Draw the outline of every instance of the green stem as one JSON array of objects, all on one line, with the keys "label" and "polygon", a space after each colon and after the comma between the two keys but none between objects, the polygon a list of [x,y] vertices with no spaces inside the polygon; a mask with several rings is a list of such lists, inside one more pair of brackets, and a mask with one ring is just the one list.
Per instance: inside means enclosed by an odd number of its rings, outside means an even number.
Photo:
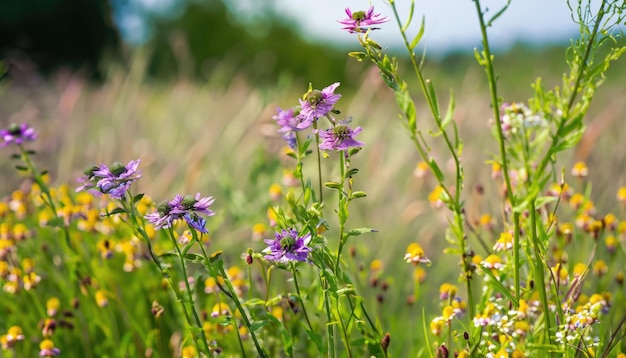
[{"label": "green stem", "polygon": [[344,155],[348,154],[344,151],[339,151],[340,161],[340,179],[338,191],[338,211],[339,233],[339,239],[340,239],[337,253],[337,257],[334,270],[335,275],[338,275],[341,255],[346,239],[344,232],[345,232],[345,223],[347,220],[348,213],[347,212],[347,205],[345,205],[345,196],[344,189],[346,160]]},{"label": "green stem", "polygon": [[306,309],[305,305],[299,286],[297,276],[297,272],[296,268],[295,263],[291,262],[291,270],[293,275],[294,283],[298,297],[299,300],[301,304],[302,308],[309,330],[313,332],[313,328]]},{"label": "green stem", "polygon": [[328,338],[328,358],[335,358],[336,355],[335,350],[334,325],[331,313],[330,300],[330,295],[328,291],[329,287],[328,283],[324,280],[323,276],[320,276],[322,286],[324,294],[324,303],[326,311],[327,317],[327,322],[326,327]]},{"label": "green stem", "polygon": [[544,267],[543,268],[544,262],[541,252],[541,243],[539,243],[539,239],[537,233],[537,223],[535,202],[536,198],[533,198],[530,202],[530,213],[531,237],[534,249],[536,277],[538,280],[539,291],[543,307],[546,332],[549,344],[552,344],[551,331],[550,313],[548,300],[546,291]]},{"label": "green stem", "polygon": [[219,283],[217,274],[214,268],[203,244],[198,240],[197,235],[194,230],[190,227],[194,241],[198,242],[205,260],[208,266],[211,275],[215,280],[221,290],[234,302],[249,333],[252,339],[256,349],[259,355],[264,358],[267,357],[266,353],[261,347],[255,334],[247,314],[243,307],[229,278],[222,265],[218,265],[219,274],[224,280],[228,289],[228,291]]},{"label": "green stem", "polygon": [[474,0],[480,25],[484,54],[483,59],[489,85],[494,121],[496,121],[496,129],[499,148],[503,175],[505,181],[507,192],[507,196],[513,212],[514,232],[514,246],[513,250],[514,258],[514,285],[515,295],[518,300],[521,296],[520,275],[520,270],[521,266],[520,259],[520,215],[515,211],[517,202],[510,179],[508,161],[503,130],[500,121],[500,110],[498,96],[497,86],[493,63],[493,57],[491,53],[484,16],[480,2],[480,0]]},{"label": "green stem", "polygon": [[[315,133],[316,144],[317,160],[318,170],[319,192],[320,202],[323,202],[323,184],[322,179],[321,158],[321,151],[319,147],[319,134]],[[314,121],[313,122],[313,128],[316,130],[318,126],[317,124],[317,120],[316,120]]]},{"label": "green stem", "polygon": [[[195,306],[192,291],[188,279],[188,275],[185,261],[184,256],[181,251],[176,240],[173,229],[170,225],[169,231],[169,235],[171,240],[177,252],[179,260],[183,273],[183,279],[187,293],[189,304],[197,329],[193,329],[195,338],[194,340],[196,344],[198,350],[201,351],[197,340],[200,340],[204,346],[205,352],[209,355],[211,355],[211,351],[205,335],[203,332],[203,327]],[[184,307],[184,300],[180,302]],[[189,322],[192,326],[194,325],[190,322]]]}]

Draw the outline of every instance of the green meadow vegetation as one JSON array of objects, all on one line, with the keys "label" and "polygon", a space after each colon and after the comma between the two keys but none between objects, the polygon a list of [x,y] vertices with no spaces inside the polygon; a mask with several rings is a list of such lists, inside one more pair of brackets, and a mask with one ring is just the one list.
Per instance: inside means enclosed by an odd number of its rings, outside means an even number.
[{"label": "green meadow vegetation", "polygon": [[200,81],[183,47],[178,54],[179,75],[162,82],[150,76],[150,52],[135,50],[124,65],[109,63],[99,84],[71,72],[21,81],[10,76],[0,81],[0,113],[2,120],[0,231],[0,356],[155,357],[241,356],[414,357],[521,357],[526,356],[625,357],[626,313],[623,260],[626,254],[626,148],[620,135],[626,131],[624,41],[613,24],[624,24],[624,1],[602,1],[602,11],[570,1],[582,31],[569,48],[533,49],[521,45],[491,56],[488,40],[490,18],[475,0],[485,38],[476,53],[451,56],[437,61],[421,57],[418,34],[406,34],[408,53],[386,53],[386,44],[376,42],[377,24],[388,20],[402,28],[409,19],[396,19],[393,0],[373,10],[336,15],[355,36],[342,83],[284,73],[268,84],[224,59]]}]

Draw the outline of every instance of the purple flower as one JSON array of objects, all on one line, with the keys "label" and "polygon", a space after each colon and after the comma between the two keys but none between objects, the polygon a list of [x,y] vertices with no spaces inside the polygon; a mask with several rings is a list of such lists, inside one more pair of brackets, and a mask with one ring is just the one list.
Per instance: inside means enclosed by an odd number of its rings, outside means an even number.
[{"label": "purple flower", "polygon": [[337,82],[320,91],[318,90],[313,90],[306,94],[304,99],[299,99],[301,110],[298,116],[301,121],[300,129],[308,128],[316,120],[320,117],[324,116],[333,110],[335,103],[341,98],[341,94],[335,94],[334,91],[341,84]]},{"label": "purple flower", "polygon": [[301,237],[296,230],[292,228],[293,229],[284,229],[280,232],[276,232],[273,239],[265,239],[264,242],[270,246],[263,251],[266,252],[265,259],[280,263],[287,263],[291,261],[295,261],[308,262],[308,254],[313,250],[307,246],[311,239],[311,233]]},{"label": "purple flower", "polygon": [[203,214],[207,216],[212,216],[216,214],[209,208],[214,201],[214,197],[201,197],[201,193],[197,193],[195,197],[191,197],[190,195],[184,196],[177,194],[173,200],[163,203],[159,205],[156,212],[146,215],[145,218],[158,229],[168,228],[172,226],[173,222],[177,220],[185,220],[189,226],[203,233],[208,233],[206,226],[206,220],[198,215]]},{"label": "purple flower", "polygon": [[364,143],[354,139],[362,130],[362,128],[358,127],[353,130],[348,126],[344,124],[339,124],[334,127],[329,129],[316,131],[322,140],[318,147],[323,150],[346,150],[352,147],[361,147],[365,145]]},{"label": "purple flower", "polygon": [[282,138],[286,140],[289,146],[294,149],[296,145],[296,132],[303,129],[306,129],[308,126],[303,125],[301,118],[296,114],[294,109],[283,110],[278,107],[278,114],[272,117],[281,128],[277,131],[282,134]]},{"label": "purple flower", "polygon": [[104,164],[98,166],[94,166],[84,172],[85,176],[77,179],[78,182],[84,184],[76,189],[76,192],[86,190],[96,194],[102,193],[110,195],[113,199],[122,199],[129,188],[131,183],[141,178],[141,172],[138,168],[140,160],[130,161],[126,166],[116,161],[110,168]]},{"label": "purple flower", "polygon": [[0,143],[0,147],[4,147],[13,143],[19,145],[26,141],[34,141],[37,137],[35,130],[27,124],[17,125],[12,123],[8,129],[4,130],[0,130],[0,136],[2,140]]},{"label": "purple flower", "polygon": [[337,22],[346,26],[341,29],[347,30],[351,33],[364,33],[368,30],[373,30],[380,29],[375,27],[371,27],[372,25],[381,24],[390,20],[386,17],[380,17],[381,14],[373,14],[374,9],[371,5],[367,11],[357,11],[353,13],[349,8],[346,8],[345,11],[348,16],[348,18]]}]

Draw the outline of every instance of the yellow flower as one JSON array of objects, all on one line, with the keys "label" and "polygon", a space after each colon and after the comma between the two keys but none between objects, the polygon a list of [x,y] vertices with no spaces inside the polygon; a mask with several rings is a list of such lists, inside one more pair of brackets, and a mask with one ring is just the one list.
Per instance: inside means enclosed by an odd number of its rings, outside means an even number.
[{"label": "yellow flower", "polygon": [[455,316],[455,311],[453,307],[449,305],[448,305],[444,307],[442,312],[442,316],[444,320],[449,321]]},{"label": "yellow flower", "polygon": [[12,342],[24,340],[25,337],[22,330],[19,326],[13,326],[8,329],[6,337],[8,342]]},{"label": "yellow flower", "polygon": [[583,194],[579,193],[574,193],[571,197],[569,201],[570,206],[575,210],[577,210],[584,204],[586,200]]},{"label": "yellow flower", "polygon": [[492,254],[487,257],[481,264],[485,267],[492,270],[499,270],[503,267],[502,262],[500,257]]},{"label": "yellow flower", "polygon": [[407,251],[403,259],[408,263],[412,263],[414,265],[418,265],[419,263],[423,263],[430,264],[431,262],[425,255],[424,251],[420,245],[416,243],[412,243],[407,247]]},{"label": "yellow flower", "polygon": [[414,175],[418,178],[424,178],[427,174],[429,170],[429,167],[427,163],[423,161],[422,161],[417,164],[415,169],[414,171]]},{"label": "yellow flower", "polygon": [[54,343],[50,340],[48,339],[44,339],[40,344],[40,351],[39,356],[42,357],[52,357],[56,356],[60,354],[60,350],[59,349],[55,347]]},{"label": "yellow flower", "polygon": [[439,185],[428,195],[428,200],[433,208],[439,209],[439,208],[443,207],[444,203],[442,199],[442,194],[443,196],[444,192],[443,188]]},{"label": "yellow flower", "polygon": [[513,235],[508,231],[502,233],[493,248],[494,251],[499,252],[497,251],[509,250],[513,248],[513,244],[514,240]]},{"label": "yellow flower", "polygon": [[457,292],[458,292],[458,288],[454,285],[448,283],[444,283],[440,286],[439,290],[439,294],[440,294],[439,298],[442,300],[446,300],[455,297]]},{"label": "yellow flower", "polygon": [[479,219],[479,225],[484,228],[490,231],[493,230],[494,224],[494,220],[491,215],[487,214],[483,214]]},{"label": "yellow flower", "polygon": [[225,303],[221,302],[219,302],[214,305],[211,311],[211,316],[215,318],[221,315],[230,315],[230,308]]},{"label": "yellow flower", "polygon": [[607,250],[611,253],[615,252],[618,242],[616,238],[612,235],[611,236],[607,236],[605,239],[605,244],[607,248]]},{"label": "yellow flower", "polygon": [[492,177],[493,179],[497,179],[501,177],[502,173],[502,169],[501,164],[497,162],[493,162],[492,167]]},{"label": "yellow flower", "polygon": [[509,356],[509,355],[505,348],[503,346],[499,351],[495,353],[494,358],[508,358]]},{"label": "yellow flower", "polygon": [[378,259],[374,259],[370,264],[369,270],[371,275],[376,275],[380,273],[384,269],[384,265],[383,261]]},{"label": "yellow flower", "polygon": [[413,280],[420,283],[424,283],[425,280],[427,275],[426,270],[424,270],[424,268],[420,266],[416,266],[413,272]]},{"label": "yellow flower", "polygon": [[265,235],[267,231],[267,227],[265,224],[261,223],[256,223],[252,228],[252,239],[255,241],[260,241]]},{"label": "yellow flower", "polygon": [[186,346],[182,349],[181,354],[181,358],[193,358],[197,357],[196,350],[194,347],[195,346]]},{"label": "yellow flower", "polygon": [[445,321],[442,317],[437,317],[430,322],[430,326],[431,332],[435,335],[440,335],[442,332],[444,327]]},{"label": "yellow flower", "polygon": [[585,163],[581,161],[580,161],[576,163],[575,164],[571,170],[571,175],[580,179],[585,178],[589,173],[589,171]]},{"label": "yellow flower", "polygon": [[626,207],[626,186],[622,186],[624,187],[620,187],[617,193],[617,199],[620,204],[624,207]]},{"label": "yellow flower", "polygon": [[269,194],[270,198],[272,201],[276,201],[279,200],[282,194],[282,189],[280,185],[276,183],[275,183],[271,185],[269,189]]},{"label": "yellow flower", "polygon": [[96,302],[99,307],[104,307],[108,305],[108,300],[106,292],[103,290],[97,290],[95,294],[95,298]]},{"label": "yellow flower", "polygon": [[46,311],[48,315],[48,316],[52,317],[56,315],[59,310],[60,306],[60,301],[57,297],[53,297],[49,299],[48,299],[46,303]]},{"label": "yellow flower", "polygon": [[602,276],[608,272],[608,267],[605,261],[603,260],[597,260],[594,265],[593,268],[593,272],[598,276]]}]

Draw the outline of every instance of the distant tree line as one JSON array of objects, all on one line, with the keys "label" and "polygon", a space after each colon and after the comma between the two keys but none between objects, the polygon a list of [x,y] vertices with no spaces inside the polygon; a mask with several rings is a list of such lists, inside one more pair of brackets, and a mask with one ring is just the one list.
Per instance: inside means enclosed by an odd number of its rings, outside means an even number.
[{"label": "distant tree line", "polygon": [[[179,75],[181,71],[198,79],[207,78],[215,68],[246,75],[253,83],[261,84],[273,81],[285,74],[302,79],[314,79],[319,86],[345,78],[346,53],[322,44],[306,42],[292,25],[267,11],[263,18],[247,22],[241,21],[230,12],[223,0],[209,0],[200,2],[188,2],[182,16],[174,20],[154,19],[154,36],[146,45],[150,52],[148,74],[156,78],[166,78]],[[112,20],[111,0],[1,0],[0,5],[0,56],[10,65],[25,59],[36,65],[37,71],[43,74],[53,73],[60,68],[80,70],[93,78],[98,78],[107,65],[104,61],[124,61],[125,46]]]}]

